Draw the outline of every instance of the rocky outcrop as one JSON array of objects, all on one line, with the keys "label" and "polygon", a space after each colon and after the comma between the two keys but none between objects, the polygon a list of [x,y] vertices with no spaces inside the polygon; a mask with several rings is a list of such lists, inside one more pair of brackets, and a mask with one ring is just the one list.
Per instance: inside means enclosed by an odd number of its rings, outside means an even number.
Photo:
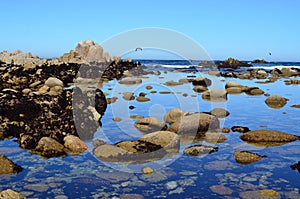
[{"label": "rocky outcrop", "polygon": [[37,146],[36,145],[35,151],[39,152],[42,156],[47,157],[51,157],[65,155],[64,146],[57,141],[49,137],[44,137],[40,139]]},{"label": "rocky outcrop", "polygon": [[298,136],[292,135],[287,133],[274,130],[253,130],[255,131],[250,131],[243,134],[239,137],[244,141],[245,141],[251,144],[263,146],[275,146],[285,144],[289,142],[292,142],[300,139]]},{"label": "rocky outcrop", "polygon": [[261,159],[266,157],[267,156],[262,156],[256,153],[248,152],[249,151],[236,150],[234,153],[234,158],[236,161],[237,162],[241,164],[249,164],[253,162],[255,162],[261,160]]},{"label": "rocky outcrop", "polygon": [[255,59],[251,62],[254,63],[260,63],[264,64],[268,63],[266,60],[262,59]]},{"label": "rocky outcrop", "polygon": [[166,113],[164,117],[164,121],[170,124],[171,124],[177,121],[177,120],[181,120],[181,118],[184,114],[184,112],[179,108],[174,108],[172,109]]},{"label": "rocky outcrop", "polygon": [[242,61],[240,61],[236,59],[230,58],[228,58],[228,59],[222,62],[216,62],[217,67],[220,68],[227,68],[236,69],[242,67],[248,67],[252,66],[252,65]]},{"label": "rocky outcrop", "polygon": [[21,166],[17,165],[14,163],[9,159],[3,155],[0,154],[0,175],[4,174],[8,174],[12,173],[16,174],[22,171],[24,169]]}]

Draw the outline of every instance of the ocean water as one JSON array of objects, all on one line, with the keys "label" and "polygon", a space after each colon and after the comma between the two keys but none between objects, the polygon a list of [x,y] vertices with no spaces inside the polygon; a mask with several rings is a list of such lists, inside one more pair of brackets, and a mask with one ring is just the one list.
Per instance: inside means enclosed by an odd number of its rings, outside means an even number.
[{"label": "ocean water", "polygon": [[[124,140],[137,139],[143,135],[132,125],[139,119],[130,119],[132,115],[150,116],[162,119],[165,113],[173,108],[177,107],[187,112],[206,112],[217,107],[226,108],[230,113],[229,117],[220,120],[223,127],[246,126],[252,130],[261,129],[268,129],[277,130],[300,136],[300,109],[290,107],[295,104],[300,104],[299,85],[285,85],[284,79],[280,79],[273,83],[265,84],[259,84],[254,80],[243,80],[211,76],[194,68],[186,72],[175,70],[179,68],[187,69],[199,63],[186,61],[150,60],[141,60],[142,64],[146,65],[148,69],[161,71],[160,75],[148,75],[142,78],[142,84],[127,86],[119,83],[115,80],[105,83],[101,89],[109,95],[106,97],[118,97],[117,101],[109,105],[105,114],[102,119],[103,126],[97,130],[93,139],[85,141],[89,147],[88,151],[78,155],[44,159],[26,150],[20,149],[17,143],[12,140],[0,141],[0,153],[6,156],[25,169],[17,175],[0,175],[0,191],[9,188],[19,192],[30,198],[136,198],[140,197],[151,198],[254,198],[262,189],[271,189],[279,193],[281,198],[300,198],[300,173],[296,170],[292,170],[289,166],[300,161],[300,140],[283,145],[271,147],[260,147],[245,143],[238,137],[242,134],[237,132],[221,133],[228,139],[221,143],[210,143],[203,141],[192,143],[192,139],[181,139],[179,154],[152,162],[141,164],[128,164],[104,162],[94,157],[92,151],[93,147],[91,143],[96,139],[101,139],[108,143],[114,143]],[[213,83],[209,88],[224,88],[227,81],[235,81],[246,86],[256,86],[270,94],[279,94],[289,99],[286,105],[280,109],[272,109],[264,103],[266,96],[250,96],[245,94],[229,95],[226,102],[211,102],[203,100],[200,94],[194,92],[192,84],[186,84],[175,86],[166,86],[165,81],[177,81],[192,75],[196,77],[206,77],[211,79]],[[244,150],[267,156],[261,160],[250,164],[244,165],[237,163],[234,159],[233,154],[235,150]],[[188,156],[183,153],[183,149],[196,144],[201,144],[218,147],[218,152],[199,156]],[[134,92],[137,97],[140,92],[144,92],[151,101],[146,102],[128,101],[123,100],[122,95],[124,91]],[[300,67],[300,63],[279,63],[257,64],[253,67],[268,69],[275,67]],[[154,173],[150,175],[141,174],[141,168],[148,166],[154,169]],[[121,123],[111,120],[117,117],[122,118]],[[147,90],[145,86],[152,86],[152,90]],[[136,106],[131,111],[128,106]]]}]

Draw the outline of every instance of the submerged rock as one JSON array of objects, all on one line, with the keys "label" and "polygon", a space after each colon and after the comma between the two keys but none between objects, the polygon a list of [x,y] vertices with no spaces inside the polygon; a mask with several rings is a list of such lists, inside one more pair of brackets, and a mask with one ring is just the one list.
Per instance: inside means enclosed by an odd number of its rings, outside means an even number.
[{"label": "submerged rock", "polygon": [[191,146],[187,148],[183,151],[186,155],[193,156],[197,156],[205,154],[209,154],[215,152],[219,151],[218,150],[218,147],[207,146],[203,145],[193,145],[195,146]]},{"label": "submerged rock", "polygon": [[157,118],[153,117],[149,117],[151,118],[144,118],[134,123],[134,126],[140,131],[144,133],[149,133],[162,130],[166,130],[167,128],[166,124],[162,121]]},{"label": "submerged rock", "polygon": [[0,199],[25,199],[27,198],[23,195],[10,189],[6,189],[8,190],[4,190],[0,192]]},{"label": "submerged rock", "polygon": [[242,140],[252,144],[264,146],[275,146],[284,144],[290,142],[294,141],[299,140],[299,137],[297,136],[282,132],[273,130],[253,130],[255,131],[250,131],[243,134],[240,137]]},{"label": "submerged rock", "polygon": [[227,92],[226,90],[212,89],[213,90],[208,90],[203,93],[202,95],[202,99],[214,102],[222,102],[227,101]]},{"label": "submerged rock", "polygon": [[285,98],[279,95],[273,95],[269,97],[265,100],[265,102],[268,106],[272,108],[277,109],[284,107],[288,100],[288,99]]},{"label": "submerged rock", "polygon": [[155,171],[151,168],[149,167],[146,167],[142,168],[142,173],[145,174],[151,174]]},{"label": "submerged rock", "polygon": [[241,164],[247,164],[261,160],[261,159],[267,157],[265,156],[261,156],[258,154],[246,151],[238,150],[237,149],[234,153],[234,158],[236,161],[237,162]]},{"label": "submerged rock", "polygon": [[22,171],[23,169],[22,167],[14,163],[9,159],[5,156],[0,154],[0,175],[4,174],[8,174],[12,173],[16,174]]},{"label": "submerged rock", "polygon": [[210,113],[218,118],[223,118],[227,117],[230,113],[225,109],[221,108],[215,108],[211,110]]},{"label": "submerged rock", "polygon": [[138,84],[142,83],[142,79],[138,78],[128,77],[126,77],[119,81],[120,84],[128,84],[129,85],[134,84]]}]

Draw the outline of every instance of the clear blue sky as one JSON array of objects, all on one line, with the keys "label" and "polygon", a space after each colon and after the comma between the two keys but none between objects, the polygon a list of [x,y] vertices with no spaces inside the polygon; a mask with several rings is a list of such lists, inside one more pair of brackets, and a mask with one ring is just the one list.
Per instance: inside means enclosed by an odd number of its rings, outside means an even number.
[{"label": "clear blue sky", "polygon": [[[87,0],[83,1],[77,0],[3,0],[0,4],[0,51],[5,50],[11,51],[18,49],[31,52],[37,54],[41,57],[57,57],[74,48],[80,40],[92,39],[100,44],[112,36],[125,31],[137,28],[150,27],[168,28],[182,33],[193,39],[205,48],[209,55],[214,59],[224,59],[232,57],[244,60],[251,60],[255,58],[263,58],[276,61],[300,61],[300,1],[296,0],[191,0],[184,1],[166,0],[137,1],[133,0],[124,1],[108,0]],[[272,51],[272,56],[267,55]]]}]

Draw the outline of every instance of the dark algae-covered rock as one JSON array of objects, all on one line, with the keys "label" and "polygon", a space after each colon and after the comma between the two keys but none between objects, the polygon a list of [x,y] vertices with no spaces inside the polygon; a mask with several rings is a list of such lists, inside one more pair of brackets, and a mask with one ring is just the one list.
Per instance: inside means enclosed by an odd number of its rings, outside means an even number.
[{"label": "dark algae-covered rock", "polygon": [[197,156],[205,154],[209,154],[215,152],[219,151],[218,150],[218,147],[207,146],[203,145],[193,145],[195,146],[191,146],[187,148],[183,151],[184,153],[185,154],[191,156]]},{"label": "dark algae-covered rock", "polygon": [[248,151],[236,150],[234,153],[234,158],[236,161],[237,162],[241,164],[247,164],[261,160],[261,159],[266,157],[267,156],[262,156],[256,153],[253,153]]},{"label": "dark algae-covered rock", "polygon": [[230,128],[232,129],[231,130],[234,132],[238,132],[243,133],[249,132],[251,130],[247,127],[241,126],[234,126]]},{"label": "dark algae-covered rock", "polygon": [[300,160],[299,162],[294,164],[290,166],[291,169],[296,170],[300,173]]},{"label": "dark algae-covered rock", "polygon": [[281,145],[298,140],[299,140],[299,137],[294,135],[289,134],[287,133],[274,130],[253,130],[255,131],[250,131],[243,134],[240,137],[242,140],[248,142],[248,143],[260,146],[274,146]]}]

